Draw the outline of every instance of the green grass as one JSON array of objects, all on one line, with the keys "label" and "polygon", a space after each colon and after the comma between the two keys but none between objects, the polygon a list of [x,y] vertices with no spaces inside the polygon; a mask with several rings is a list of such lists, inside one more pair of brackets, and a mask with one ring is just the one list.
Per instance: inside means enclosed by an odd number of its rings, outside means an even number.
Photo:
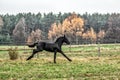
[{"label": "green grass", "polygon": [[1,65],[0,72],[0,77],[2,80],[11,79],[19,79],[26,80],[30,79],[33,80],[50,79],[71,79],[71,78],[80,80],[81,79],[86,79],[90,80],[97,79],[95,80],[104,79],[112,79],[110,80],[116,79],[120,79],[119,74],[120,76],[120,62],[116,60],[114,61],[117,63],[111,63],[111,61],[106,59],[105,58],[105,62],[101,61],[103,60],[101,59],[96,60],[96,58],[92,60],[90,59],[82,60],[75,60],[72,62],[68,62],[62,59],[58,59],[57,64],[53,64],[51,58],[50,60],[44,59],[34,59],[30,61],[19,61],[21,60],[13,61],[7,61],[1,62],[0,67]]},{"label": "green grass", "polygon": [[[28,61],[24,60],[31,54],[32,50],[29,49],[31,48],[25,47],[26,50],[24,52],[24,47],[22,46],[18,46],[18,50],[19,54],[21,57],[17,60],[13,61],[9,60],[9,57],[7,51],[0,51],[0,80],[49,80],[47,79],[52,80],[119,80],[120,78],[120,45],[118,44],[102,44],[101,47],[101,55],[102,56],[98,57],[98,49],[96,46],[98,45],[84,45],[78,46],[75,45],[71,46],[71,52],[69,52],[69,46],[63,46],[63,50],[67,56],[71,58],[73,61],[71,62],[67,61],[61,54],[57,54],[57,64],[54,64],[53,61],[53,54],[48,52],[44,51],[35,56],[32,60]],[[6,48],[6,49],[11,46],[5,47],[7,46],[0,46],[0,49]],[[23,53],[27,51],[29,53]]]}]

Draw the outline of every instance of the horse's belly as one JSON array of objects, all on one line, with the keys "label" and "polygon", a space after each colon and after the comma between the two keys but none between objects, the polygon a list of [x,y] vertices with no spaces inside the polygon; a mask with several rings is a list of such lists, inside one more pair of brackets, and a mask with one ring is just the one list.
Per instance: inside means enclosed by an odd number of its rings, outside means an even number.
[{"label": "horse's belly", "polygon": [[50,52],[54,52],[54,49],[50,49],[46,48],[45,50]]},{"label": "horse's belly", "polygon": [[53,52],[57,49],[58,49],[58,45],[56,44],[46,44],[44,48],[44,50],[48,51]]}]

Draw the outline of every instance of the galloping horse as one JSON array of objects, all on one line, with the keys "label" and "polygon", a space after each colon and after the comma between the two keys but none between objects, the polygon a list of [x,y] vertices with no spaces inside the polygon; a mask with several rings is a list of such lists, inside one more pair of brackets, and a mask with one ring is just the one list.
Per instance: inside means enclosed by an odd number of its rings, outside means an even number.
[{"label": "galloping horse", "polygon": [[33,49],[33,51],[32,55],[27,58],[28,61],[29,59],[33,58],[34,55],[38,52],[40,52],[44,50],[51,52],[54,52],[54,63],[56,63],[56,56],[57,52],[61,53],[68,61],[73,61],[70,59],[63,53],[62,48],[61,48],[63,43],[65,42],[66,44],[70,44],[69,40],[67,39],[65,35],[62,37],[60,37],[57,39],[56,40],[54,43],[40,42],[35,43],[31,45],[27,45],[30,47],[35,47],[36,45],[36,49]]}]

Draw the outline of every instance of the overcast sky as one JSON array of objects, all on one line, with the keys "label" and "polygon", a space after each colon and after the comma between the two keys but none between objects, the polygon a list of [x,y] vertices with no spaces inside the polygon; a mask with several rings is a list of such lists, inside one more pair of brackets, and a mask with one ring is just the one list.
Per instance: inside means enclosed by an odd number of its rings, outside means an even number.
[{"label": "overcast sky", "polygon": [[42,13],[46,13],[51,12],[55,13],[62,12],[62,13],[67,12],[74,12],[82,14],[86,12],[91,13],[96,13],[94,12],[103,13],[112,13],[117,12],[115,13],[120,13],[120,0],[0,0],[0,14],[4,14],[9,13],[9,14],[24,13],[30,12],[35,13],[41,12]]}]

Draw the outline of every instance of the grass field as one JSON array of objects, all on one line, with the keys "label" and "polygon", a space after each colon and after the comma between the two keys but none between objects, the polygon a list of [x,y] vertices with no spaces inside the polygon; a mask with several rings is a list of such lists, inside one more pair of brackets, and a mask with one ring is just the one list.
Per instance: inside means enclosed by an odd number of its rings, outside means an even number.
[{"label": "grass field", "polygon": [[15,46],[0,46],[0,80],[120,80],[120,44],[101,44],[100,46],[100,50],[101,54],[99,58],[98,55],[98,49],[97,45],[93,44],[95,45],[72,45],[70,49],[69,47],[71,46],[63,46],[63,50],[68,57],[72,59],[72,62],[67,61],[62,55],[58,53],[57,56],[57,62],[55,65],[53,62],[53,54],[48,52],[44,51],[35,56],[32,60],[28,61],[24,60],[31,54],[32,50],[31,49],[25,46],[17,46],[18,47],[19,59],[17,60],[11,61],[13,60],[9,60],[8,51],[5,51],[9,48],[14,48]]}]

